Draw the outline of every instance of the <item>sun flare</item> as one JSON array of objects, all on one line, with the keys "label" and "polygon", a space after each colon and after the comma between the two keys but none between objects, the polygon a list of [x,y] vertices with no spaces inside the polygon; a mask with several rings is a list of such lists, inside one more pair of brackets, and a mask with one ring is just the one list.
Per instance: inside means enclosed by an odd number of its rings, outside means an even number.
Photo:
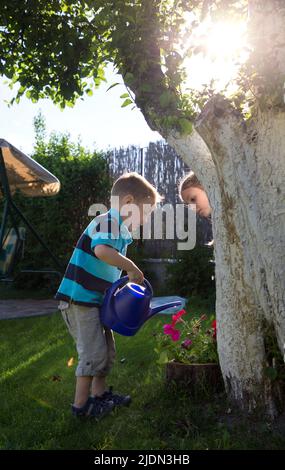
[{"label": "sun flare", "polygon": [[187,82],[187,86],[199,90],[206,84],[213,82],[215,91],[219,91],[226,88],[232,92],[234,84],[228,85],[236,76],[239,68],[246,59],[248,53],[246,46],[246,23],[231,23],[227,22],[211,23],[208,22],[199,27],[191,39],[192,46],[195,45],[197,51],[186,60]]},{"label": "sun flare", "polygon": [[245,39],[244,35],[245,31],[245,24],[241,23],[237,24],[238,23],[229,24],[231,23],[218,23],[213,25],[206,38],[206,49],[210,57],[218,59],[231,60],[235,58],[245,46]]}]

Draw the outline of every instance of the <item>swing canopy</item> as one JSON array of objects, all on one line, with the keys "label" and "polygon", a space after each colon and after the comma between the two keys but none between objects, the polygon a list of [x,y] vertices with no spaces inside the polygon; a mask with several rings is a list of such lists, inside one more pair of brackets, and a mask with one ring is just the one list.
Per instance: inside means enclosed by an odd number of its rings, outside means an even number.
[{"label": "swing canopy", "polygon": [[5,140],[0,138],[0,147],[2,152],[10,193],[14,194],[16,190],[19,190],[23,195],[31,197],[48,196],[54,196],[60,191],[60,182],[54,175],[34,160],[23,153]]},{"label": "swing canopy", "polygon": [[18,218],[31,231],[41,245],[53,260],[59,271],[53,271],[50,269],[29,269],[21,270],[21,272],[40,273],[55,273],[60,276],[62,268],[58,260],[31,223],[17,206],[12,196],[17,191],[28,197],[53,196],[59,192],[60,188],[60,182],[54,175],[37,162],[20,151],[4,139],[0,139],[0,213],[2,221],[0,227],[0,280],[12,280],[11,275],[17,262],[23,257],[23,250],[25,238],[25,227],[19,227]]}]

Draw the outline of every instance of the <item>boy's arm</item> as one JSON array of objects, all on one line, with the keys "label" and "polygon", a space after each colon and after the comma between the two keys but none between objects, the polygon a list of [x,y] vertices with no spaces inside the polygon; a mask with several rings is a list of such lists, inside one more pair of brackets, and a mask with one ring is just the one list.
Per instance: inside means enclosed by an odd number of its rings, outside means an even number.
[{"label": "boy's arm", "polygon": [[134,282],[140,284],[143,282],[144,278],[142,271],[128,258],[119,253],[113,248],[109,246],[101,244],[103,245],[98,245],[94,247],[94,252],[97,258],[113,266],[115,266],[122,270],[126,271],[129,278],[130,282]]}]

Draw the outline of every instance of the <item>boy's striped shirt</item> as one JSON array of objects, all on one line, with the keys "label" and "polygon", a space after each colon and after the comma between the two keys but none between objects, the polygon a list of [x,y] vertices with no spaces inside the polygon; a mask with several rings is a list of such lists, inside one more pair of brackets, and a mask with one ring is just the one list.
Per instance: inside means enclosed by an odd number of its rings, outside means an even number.
[{"label": "boy's striped shirt", "polygon": [[125,256],[127,251],[127,246],[132,242],[132,238],[128,228],[124,224],[119,213],[116,209],[112,208],[109,211],[94,218],[84,231],[78,241],[69,262],[65,273],[61,283],[55,296],[56,299],[74,303],[80,305],[92,307],[101,305],[103,300],[105,290],[114,282],[120,278],[121,274],[121,270],[104,262],[96,257],[94,250],[97,245],[107,245],[112,247]]}]

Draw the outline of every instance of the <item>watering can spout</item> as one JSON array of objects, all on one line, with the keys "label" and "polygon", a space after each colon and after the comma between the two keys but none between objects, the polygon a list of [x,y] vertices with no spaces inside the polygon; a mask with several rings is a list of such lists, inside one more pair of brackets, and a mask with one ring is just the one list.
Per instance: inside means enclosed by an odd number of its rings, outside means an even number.
[{"label": "watering can spout", "polygon": [[182,302],[180,301],[174,301],[176,302],[172,302],[155,307],[150,309],[148,317],[149,318],[158,313],[161,311],[165,310],[171,307],[178,307],[182,305]]}]

